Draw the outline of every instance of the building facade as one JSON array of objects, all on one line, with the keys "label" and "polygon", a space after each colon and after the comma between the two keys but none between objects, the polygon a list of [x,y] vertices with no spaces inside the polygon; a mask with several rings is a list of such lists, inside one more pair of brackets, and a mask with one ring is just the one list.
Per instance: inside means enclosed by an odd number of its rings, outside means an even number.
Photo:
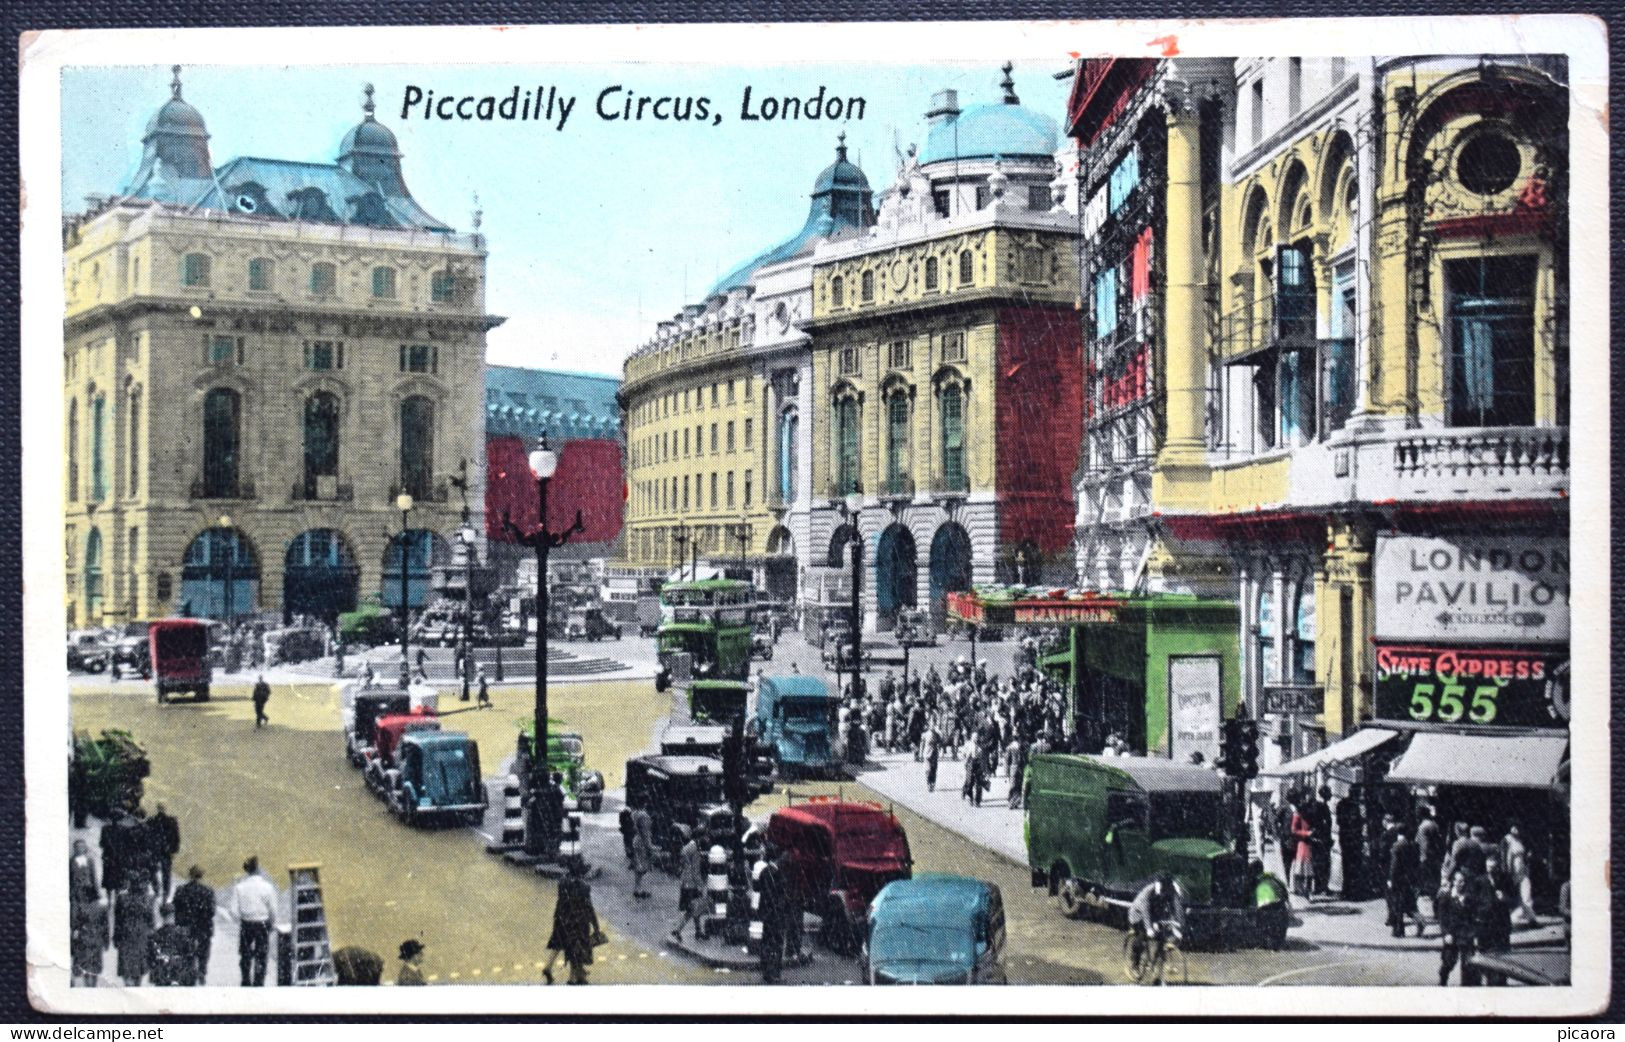
[{"label": "building facade", "polygon": [[[1192,293],[1162,300],[1166,416],[1150,457],[1142,580],[1149,590],[1224,595],[1239,603],[1242,699],[1267,732],[1266,766],[1308,754],[1371,723],[1462,745],[1450,762],[1473,761],[1472,741],[1542,740],[1560,756],[1566,733],[1568,632],[1566,152],[1567,95],[1561,63],[1527,55],[1483,58],[1241,59],[1201,76],[1183,74],[1177,59],[1128,75],[1084,62],[1074,99],[1098,86],[1094,103],[1074,107],[1072,133],[1084,143],[1104,137],[1121,114],[1143,112],[1160,83],[1189,82],[1199,158],[1177,171],[1175,134],[1167,135],[1167,224],[1173,229],[1179,208],[1200,216],[1166,258],[1165,284],[1174,286],[1176,262],[1191,274]],[[1079,512],[1080,543],[1110,543],[1112,529]],[[1079,573],[1109,587],[1117,576],[1080,554]],[[1558,761],[1527,789],[1544,800]],[[1406,772],[1403,758],[1389,777],[1451,783]],[[1085,237],[1086,255],[1112,247],[1103,237]]]},{"label": "building facade", "polygon": [[[813,420],[809,557],[819,567],[842,569],[854,538],[860,539],[866,578],[861,587],[867,628],[888,629],[904,609],[929,609],[942,619],[947,593],[994,580],[1038,583],[1072,571],[1073,472],[1081,439],[1082,362],[1075,302],[1077,289],[1076,218],[1056,202],[1056,122],[1020,105],[1007,64],[999,101],[961,108],[955,91],[941,91],[932,101],[924,147],[906,160],[894,184],[882,194],[877,225],[869,234],[826,242],[815,251],[812,285],[811,406]],[[853,491],[863,498],[855,527],[843,501]]]},{"label": "building facade", "polygon": [[[394,134],[375,119],[369,86],[363,120],[345,136],[333,165],[244,157],[213,166],[203,117],[183,99],[177,67],[171,95],[145,129],[142,163],[129,186],[65,225],[66,615],[71,628],[183,614],[217,618],[263,612],[330,617],[370,595],[398,604],[404,559],[411,602],[428,597],[430,564],[448,554],[447,536],[463,521],[464,491],[477,523],[483,508],[484,347],[486,331],[500,320],[484,313],[486,247],[479,230],[463,235],[426,213],[406,188]],[[404,521],[397,498],[413,499]]]},{"label": "building facade", "polygon": [[794,599],[805,557],[810,478],[809,335],[801,328],[811,314],[811,256],[819,242],[856,232],[873,224],[872,196],[864,173],[847,159],[843,140],[835,160],[815,178],[807,219],[798,233],[740,265],[717,282],[704,299],[659,324],[655,338],[628,357],[621,393],[626,428],[629,471],[625,558],[630,565],[676,568],[702,558],[714,564],[742,563],[775,598]]}]

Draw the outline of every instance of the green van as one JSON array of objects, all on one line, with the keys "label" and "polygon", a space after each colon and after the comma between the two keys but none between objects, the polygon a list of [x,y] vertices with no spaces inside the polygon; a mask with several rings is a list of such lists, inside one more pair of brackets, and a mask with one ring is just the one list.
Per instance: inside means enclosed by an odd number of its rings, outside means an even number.
[{"label": "green van", "polygon": [[1157,872],[1170,872],[1183,895],[1193,940],[1202,943],[1247,941],[1277,948],[1284,944],[1290,919],[1285,886],[1255,863],[1249,866],[1223,839],[1224,808],[1221,777],[1210,770],[1157,758],[1038,754],[1029,762],[1024,779],[1024,835],[1034,887],[1047,887],[1069,919],[1126,907]]}]

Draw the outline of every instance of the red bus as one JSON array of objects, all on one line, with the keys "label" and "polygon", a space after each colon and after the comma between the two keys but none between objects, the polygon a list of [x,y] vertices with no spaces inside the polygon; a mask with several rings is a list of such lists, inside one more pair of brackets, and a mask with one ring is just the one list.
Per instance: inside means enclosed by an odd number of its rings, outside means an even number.
[{"label": "red bus", "polygon": [[209,624],[205,621],[190,619],[164,619],[151,622],[148,634],[152,675],[159,704],[166,703],[172,693],[191,692],[199,703],[208,701],[212,673]]}]

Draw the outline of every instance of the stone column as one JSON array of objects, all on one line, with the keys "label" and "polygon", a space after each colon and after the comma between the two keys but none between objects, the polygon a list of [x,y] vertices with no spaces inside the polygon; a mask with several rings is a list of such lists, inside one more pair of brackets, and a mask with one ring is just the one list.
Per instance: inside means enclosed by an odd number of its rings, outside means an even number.
[{"label": "stone column", "polygon": [[1198,107],[1187,86],[1174,80],[1167,87],[1166,219],[1164,225],[1165,288],[1162,311],[1165,348],[1166,438],[1158,464],[1173,467],[1205,466],[1204,416],[1206,392],[1205,308],[1205,270],[1201,238],[1202,220]]}]

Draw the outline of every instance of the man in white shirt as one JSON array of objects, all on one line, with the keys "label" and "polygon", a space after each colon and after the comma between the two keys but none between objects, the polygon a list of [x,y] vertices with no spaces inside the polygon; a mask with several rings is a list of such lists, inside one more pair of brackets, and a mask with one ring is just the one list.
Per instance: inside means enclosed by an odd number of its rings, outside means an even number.
[{"label": "man in white shirt", "polygon": [[278,893],[275,886],[260,870],[257,857],[250,857],[243,865],[245,876],[234,886],[231,907],[239,923],[239,963],[242,987],[264,986],[267,969],[270,930],[274,922],[278,903]]}]

